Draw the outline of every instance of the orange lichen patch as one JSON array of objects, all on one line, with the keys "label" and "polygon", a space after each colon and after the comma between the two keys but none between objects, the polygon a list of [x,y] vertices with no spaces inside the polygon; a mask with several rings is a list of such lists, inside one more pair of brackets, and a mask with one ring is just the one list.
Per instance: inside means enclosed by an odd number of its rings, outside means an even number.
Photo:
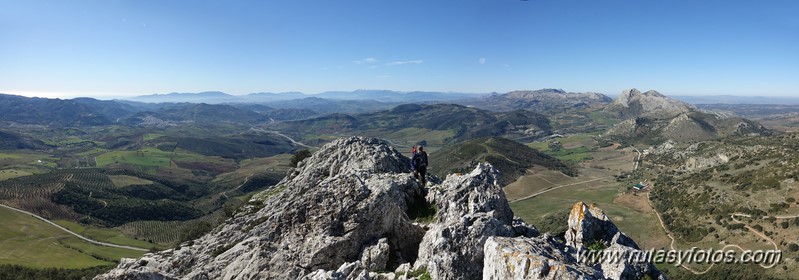
[{"label": "orange lichen patch", "polygon": [[579,224],[584,218],[585,213],[584,210],[586,205],[582,202],[578,202],[574,204],[570,213],[570,218],[573,217],[577,217],[576,225],[577,224]]}]

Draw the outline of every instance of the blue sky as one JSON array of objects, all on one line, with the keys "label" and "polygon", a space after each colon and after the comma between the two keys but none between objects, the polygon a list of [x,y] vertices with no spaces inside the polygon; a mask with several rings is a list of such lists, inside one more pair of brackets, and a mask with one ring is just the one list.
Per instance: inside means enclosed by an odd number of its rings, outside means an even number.
[{"label": "blue sky", "polygon": [[570,91],[595,91],[615,96],[625,88],[654,89],[668,95],[702,95],[799,96],[799,1],[626,1],[512,0],[448,1],[148,1],[72,1],[0,0],[0,92],[55,97],[91,96],[103,97],[175,92],[194,92],[215,90],[233,93],[300,91],[310,93],[332,90],[376,89],[475,92],[504,92],[520,89],[561,88]]}]

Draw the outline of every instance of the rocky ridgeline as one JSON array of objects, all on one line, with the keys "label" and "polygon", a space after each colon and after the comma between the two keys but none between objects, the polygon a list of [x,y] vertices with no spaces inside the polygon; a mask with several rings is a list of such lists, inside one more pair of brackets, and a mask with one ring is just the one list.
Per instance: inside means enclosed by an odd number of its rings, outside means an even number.
[{"label": "rocky ridgeline", "polygon": [[531,91],[514,91],[503,94],[494,94],[478,100],[467,101],[465,104],[476,106],[480,108],[495,111],[527,110],[542,113],[560,114],[565,111],[576,110],[593,107],[602,107],[610,103],[612,99],[602,94],[589,92],[583,93],[567,92],[560,89],[543,89]]},{"label": "rocky ridgeline", "polygon": [[[661,277],[651,264],[609,264],[583,265],[576,262],[576,254],[592,242],[599,242],[607,248],[637,250],[635,243],[617,229],[599,209],[579,202],[572,210],[565,243],[538,231],[514,216],[501,188],[497,183],[497,171],[490,164],[479,164],[470,174],[452,175],[426,190],[407,171],[408,159],[382,140],[353,137],[333,141],[302,162],[275,186],[257,195],[228,221],[199,239],[181,244],[179,248],[148,254],[138,259],[123,259],[117,268],[94,279],[416,279],[429,277],[433,279],[638,279],[647,275]],[[433,203],[438,210],[434,220],[428,224],[413,222],[407,214]]]},{"label": "rocky ridgeline", "polygon": [[624,90],[621,95],[605,108],[605,112],[623,119],[608,130],[604,135],[617,140],[626,142],[633,141],[649,142],[653,144],[671,140],[679,142],[691,142],[713,140],[721,137],[736,136],[770,135],[774,133],[756,122],[738,117],[728,117],[717,114],[708,114],[687,103],[669,98],[655,91],[649,91],[642,93],[636,89]]},{"label": "rocky ridgeline", "polygon": [[609,104],[606,110],[616,114],[621,118],[625,119],[633,117],[649,117],[661,119],[668,119],[673,118],[683,113],[698,111],[694,106],[681,101],[672,99],[665,96],[656,91],[652,90],[643,93],[634,88],[622,92],[618,97]]}]

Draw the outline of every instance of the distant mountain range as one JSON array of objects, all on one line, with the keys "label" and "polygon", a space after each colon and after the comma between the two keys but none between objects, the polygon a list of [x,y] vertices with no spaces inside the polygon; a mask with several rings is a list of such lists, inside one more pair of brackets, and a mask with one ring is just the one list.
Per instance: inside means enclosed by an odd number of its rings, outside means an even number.
[{"label": "distant mountain range", "polygon": [[460,93],[448,92],[425,92],[419,91],[409,92],[405,92],[385,90],[357,90],[355,91],[330,91],[317,94],[306,94],[298,92],[271,93],[267,92],[252,93],[245,95],[232,95],[222,92],[214,91],[195,93],[175,93],[144,95],[130,98],[127,100],[142,102],[153,103],[176,102],[205,103],[211,104],[228,103],[261,103],[312,98],[342,100],[374,100],[388,103],[431,102],[436,102],[460,100],[473,98],[488,95],[486,94]]},{"label": "distant mountain range", "polygon": [[791,105],[799,105],[799,97],[768,97],[746,96],[721,95],[711,96],[693,96],[671,95],[672,98],[693,104],[745,104],[764,105],[768,104]]},{"label": "distant mountain range", "polygon": [[314,118],[270,124],[269,129],[298,135],[311,134],[323,134],[360,135],[366,132],[383,132],[388,133],[410,128],[425,129],[438,132],[432,134],[451,132],[452,136],[443,142],[456,142],[479,137],[504,136],[525,137],[540,137],[550,134],[551,129],[548,118],[542,114],[521,110],[506,112],[495,112],[453,104],[404,104],[394,107],[393,109],[361,114],[330,114]]},{"label": "distant mountain range", "polygon": [[494,94],[462,101],[457,103],[495,111],[528,110],[540,113],[561,113],[565,111],[581,110],[588,108],[605,106],[613,100],[611,98],[600,93],[581,93],[567,92],[561,89],[543,89],[532,91],[514,91],[504,94]]}]

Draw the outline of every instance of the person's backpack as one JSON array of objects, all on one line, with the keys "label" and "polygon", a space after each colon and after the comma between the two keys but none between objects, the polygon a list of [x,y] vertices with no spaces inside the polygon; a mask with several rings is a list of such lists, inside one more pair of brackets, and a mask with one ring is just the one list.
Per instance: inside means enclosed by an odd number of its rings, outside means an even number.
[{"label": "person's backpack", "polygon": [[412,149],[411,156],[410,166],[411,170],[415,170],[416,164],[415,166],[415,162],[417,157],[417,147],[414,145]]},{"label": "person's backpack", "polygon": [[419,163],[416,165],[421,168],[426,168],[428,163],[426,151],[418,154],[418,159]]}]

